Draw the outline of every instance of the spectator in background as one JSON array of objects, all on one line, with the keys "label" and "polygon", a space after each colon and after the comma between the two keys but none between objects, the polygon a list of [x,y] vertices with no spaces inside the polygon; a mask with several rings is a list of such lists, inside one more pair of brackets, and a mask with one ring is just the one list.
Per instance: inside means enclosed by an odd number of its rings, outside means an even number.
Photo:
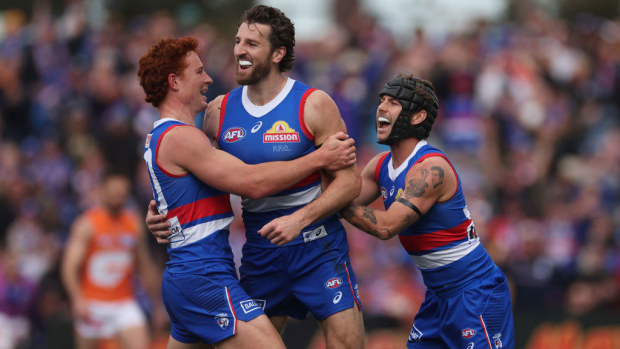
[{"label": "spectator in background", "polygon": [[153,316],[156,330],[160,330],[164,320],[163,307],[161,303],[158,272],[150,257],[143,226],[134,211],[126,207],[131,186],[128,177],[120,173],[110,171],[104,174],[99,189],[100,203],[79,216],[72,227],[62,262],[62,279],[70,298],[74,316],[77,349],[94,348],[101,339],[117,338],[122,347],[128,349],[146,349],[150,347],[151,338],[145,316],[136,299],[133,283],[134,272],[141,276],[142,283],[149,292],[155,309]]}]

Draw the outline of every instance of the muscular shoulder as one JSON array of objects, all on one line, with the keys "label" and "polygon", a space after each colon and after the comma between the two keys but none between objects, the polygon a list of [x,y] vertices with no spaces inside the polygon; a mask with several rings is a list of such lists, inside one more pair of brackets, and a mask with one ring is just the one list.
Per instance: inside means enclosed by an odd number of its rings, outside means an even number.
[{"label": "muscular shoulder", "polygon": [[408,172],[406,180],[407,194],[409,196],[417,196],[432,195],[437,197],[437,201],[442,201],[446,200],[453,195],[457,188],[457,180],[455,171],[449,162],[443,156],[431,156],[413,165]]},{"label": "muscular shoulder", "polygon": [[383,157],[389,153],[389,152],[385,151],[375,155],[372,159],[369,160],[364,168],[362,175],[373,179],[375,178],[375,174],[380,161]]},{"label": "muscular shoulder", "polygon": [[321,90],[315,90],[307,98],[304,108],[304,118],[307,129],[314,135],[318,145],[326,138],[337,131],[346,131],[346,126],[342,120],[337,106],[333,100],[328,94]]}]

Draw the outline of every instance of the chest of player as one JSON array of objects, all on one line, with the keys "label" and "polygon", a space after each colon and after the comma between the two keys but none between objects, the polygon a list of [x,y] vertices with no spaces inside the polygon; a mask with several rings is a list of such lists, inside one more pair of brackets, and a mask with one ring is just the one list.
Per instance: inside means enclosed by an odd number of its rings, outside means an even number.
[{"label": "chest of player", "polygon": [[284,161],[294,159],[304,155],[314,150],[314,143],[306,135],[300,122],[297,108],[280,105],[271,112],[260,117],[253,117],[242,110],[235,113],[229,113],[228,109],[222,126],[218,140],[219,147],[225,151],[236,156],[246,163],[253,164],[271,161]]},{"label": "chest of player", "polygon": [[137,242],[137,237],[135,233],[129,232],[116,231],[112,232],[99,232],[93,235],[91,242],[91,249],[96,250],[104,250],[127,251],[132,251],[136,248]]},{"label": "chest of player", "polygon": [[386,209],[390,207],[394,201],[398,199],[403,194],[405,186],[405,173],[397,177],[393,180],[386,175],[381,177],[379,182],[381,195],[384,205]]}]

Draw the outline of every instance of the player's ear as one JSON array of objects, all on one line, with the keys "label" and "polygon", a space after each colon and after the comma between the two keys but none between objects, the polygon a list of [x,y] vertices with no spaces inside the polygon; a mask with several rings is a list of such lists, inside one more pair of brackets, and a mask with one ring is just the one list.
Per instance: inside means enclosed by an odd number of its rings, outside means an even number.
[{"label": "player's ear", "polygon": [[272,56],[272,62],[275,63],[279,64],[280,62],[284,57],[286,53],[286,48],[283,46],[281,46],[273,51]]},{"label": "player's ear", "polygon": [[178,90],[177,76],[173,73],[172,73],[168,75],[168,84],[171,89],[176,91],[177,90]]},{"label": "player's ear", "polygon": [[426,110],[422,110],[412,115],[411,120],[411,125],[413,126],[417,125],[421,123],[426,119],[427,115],[427,114]]}]

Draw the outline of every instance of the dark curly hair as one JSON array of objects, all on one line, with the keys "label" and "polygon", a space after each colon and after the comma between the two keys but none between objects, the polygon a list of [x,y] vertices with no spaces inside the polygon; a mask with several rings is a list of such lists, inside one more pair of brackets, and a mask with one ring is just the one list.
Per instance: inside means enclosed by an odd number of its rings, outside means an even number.
[{"label": "dark curly hair", "polygon": [[168,77],[170,73],[180,75],[186,66],[184,58],[192,51],[198,53],[198,40],[192,37],[183,37],[178,39],[172,38],[165,38],[161,39],[149,49],[149,51],[140,58],[137,75],[140,79],[140,83],[146,95],[145,101],[151,103],[154,107],[158,108],[166,96],[168,91]]},{"label": "dark curly hair", "polygon": [[292,22],[283,12],[276,8],[263,5],[257,5],[244,12],[239,23],[239,26],[245,22],[249,24],[254,23],[269,25],[272,29],[269,39],[273,50],[280,47],[285,46],[286,52],[279,64],[279,68],[281,72],[288,71],[292,69],[295,58],[294,50],[295,42],[295,30]]}]

